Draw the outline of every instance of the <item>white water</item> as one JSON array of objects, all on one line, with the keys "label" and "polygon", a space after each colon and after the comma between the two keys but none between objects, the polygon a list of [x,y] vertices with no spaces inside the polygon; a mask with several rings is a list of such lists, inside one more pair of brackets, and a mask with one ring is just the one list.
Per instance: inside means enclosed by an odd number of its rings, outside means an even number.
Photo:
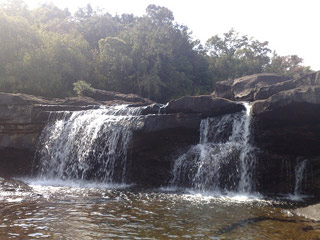
[{"label": "white water", "polygon": [[50,116],[49,122],[42,133],[40,140],[40,144],[37,151],[37,157],[39,160],[38,167],[41,178],[52,179],[98,179],[105,182],[115,182],[124,183],[126,171],[127,151],[132,135],[131,128],[138,124],[136,120],[140,112],[141,108],[130,108],[125,105],[75,112],[60,112]]},{"label": "white water", "polygon": [[175,162],[173,167],[171,185],[178,186],[188,183],[195,189],[203,191],[213,191],[218,192],[235,191],[241,193],[248,193],[254,191],[255,186],[252,177],[255,166],[255,162],[254,147],[250,144],[251,128],[251,114],[250,116],[251,106],[247,103],[243,103],[246,110],[240,113],[230,114],[215,118],[209,118],[202,120],[200,128],[200,140],[199,144],[190,148],[188,152],[180,156]]},{"label": "white water", "polygon": [[295,182],[294,195],[298,195],[301,194],[302,181],[304,177],[306,168],[306,160],[303,160],[298,162],[295,168]]}]

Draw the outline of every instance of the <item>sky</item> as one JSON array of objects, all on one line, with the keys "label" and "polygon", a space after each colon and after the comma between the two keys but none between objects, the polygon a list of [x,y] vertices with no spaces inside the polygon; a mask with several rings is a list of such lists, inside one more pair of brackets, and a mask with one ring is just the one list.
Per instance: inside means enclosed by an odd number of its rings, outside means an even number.
[{"label": "sky", "polygon": [[[61,8],[67,8],[72,12],[90,3],[94,8],[99,7],[112,14],[132,13],[138,16],[145,14],[146,7],[150,4],[154,4],[166,7],[172,11],[176,22],[188,26],[193,33],[193,37],[200,40],[204,44],[206,40],[215,35],[221,35],[233,28],[242,35],[246,35],[260,41],[268,41],[271,49],[276,51],[279,55],[291,55],[295,54],[304,59],[304,65],[310,66],[314,70],[320,70],[320,0],[192,0],[194,1],[186,0],[79,0],[75,1],[65,0],[54,0],[50,2]],[[42,0],[25,0],[30,7],[35,7],[37,4],[47,2]]]}]

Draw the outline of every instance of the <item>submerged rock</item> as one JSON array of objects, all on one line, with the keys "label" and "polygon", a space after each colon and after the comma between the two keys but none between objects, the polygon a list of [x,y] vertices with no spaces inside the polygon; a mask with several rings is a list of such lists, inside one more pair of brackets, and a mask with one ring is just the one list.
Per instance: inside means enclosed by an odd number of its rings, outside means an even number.
[{"label": "submerged rock", "polygon": [[302,208],[299,208],[295,210],[294,209],[294,213],[299,216],[303,216],[303,217],[316,221],[320,221],[320,204],[317,204]]}]

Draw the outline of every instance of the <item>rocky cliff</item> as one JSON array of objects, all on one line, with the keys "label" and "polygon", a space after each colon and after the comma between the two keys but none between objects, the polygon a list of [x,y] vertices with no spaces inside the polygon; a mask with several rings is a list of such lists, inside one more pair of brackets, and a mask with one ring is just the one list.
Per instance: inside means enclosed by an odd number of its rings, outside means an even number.
[{"label": "rocky cliff", "polygon": [[58,111],[78,111],[87,109],[98,108],[103,105],[126,104],[137,106],[145,106],[142,111],[141,120],[144,126],[133,132],[133,140],[130,146],[130,154],[127,177],[128,181],[142,185],[157,186],[167,184],[170,177],[170,170],[174,159],[191,146],[199,142],[199,128],[201,119],[242,111],[244,107],[236,101],[252,101],[254,143],[257,148],[258,167],[256,173],[258,188],[268,192],[284,192],[287,187],[293,189],[295,165],[299,159],[308,159],[307,176],[304,180],[307,191],[316,191],[320,196],[320,152],[318,146],[320,135],[320,72],[310,74],[291,78],[275,74],[258,74],[237,79],[220,82],[216,84],[216,90],[212,95],[191,97],[187,96],[170,102],[165,106],[153,103],[136,95],[126,95],[98,90],[89,93],[85,93],[86,97],[63,99],[49,99],[20,94],[12,94],[0,93],[0,176],[24,175],[30,174],[38,139],[46,123],[50,113]]},{"label": "rocky cliff", "polygon": [[[316,160],[320,154],[319,148],[320,130],[320,72],[316,72],[311,74],[296,76],[291,78],[275,74],[257,74],[233,80],[230,80],[217,83],[217,87],[213,95],[227,98],[231,100],[240,100],[253,102],[252,113],[254,117],[254,137],[255,145],[260,149],[259,166],[265,170],[260,172],[261,184],[264,189],[274,189],[276,185],[280,192],[283,188],[280,183],[288,181],[289,178],[294,178],[294,166],[297,160],[303,158],[308,160],[309,172],[309,176],[308,183],[313,180],[313,191],[319,192],[319,184],[320,176],[317,169],[319,165]],[[291,172],[291,176],[284,174],[285,171]],[[283,170],[284,166],[289,169]]]}]

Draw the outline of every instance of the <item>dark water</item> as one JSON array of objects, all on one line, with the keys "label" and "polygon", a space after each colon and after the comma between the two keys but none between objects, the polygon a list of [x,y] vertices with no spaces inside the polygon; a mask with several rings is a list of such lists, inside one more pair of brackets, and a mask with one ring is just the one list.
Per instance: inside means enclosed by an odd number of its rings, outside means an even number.
[{"label": "dark water", "polygon": [[128,187],[78,182],[37,182],[28,180],[33,189],[33,192],[0,192],[0,239],[320,239],[320,223],[313,222],[291,214],[290,210],[296,207],[300,204],[281,200],[266,200],[259,196],[234,195],[224,196],[212,193],[201,194],[186,192],[174,192],[169,189],[145,190],[140,190]]}]

